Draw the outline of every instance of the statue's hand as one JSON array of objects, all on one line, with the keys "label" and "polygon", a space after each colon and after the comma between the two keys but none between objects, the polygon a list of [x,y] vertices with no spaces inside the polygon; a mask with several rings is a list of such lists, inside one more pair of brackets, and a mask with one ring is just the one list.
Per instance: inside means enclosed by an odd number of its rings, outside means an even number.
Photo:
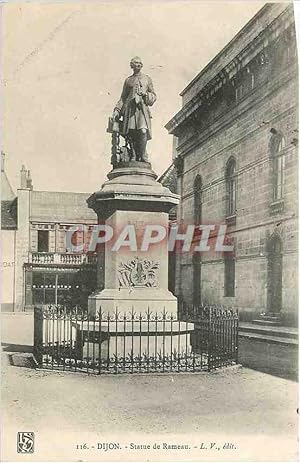
[{"label": "statue's hand", "polygon": [[146,100],[147,102],[147,93],[145,92],[143,92],[140,94],[145,104],[146,103],[147,104]]},{"label": "statue's hand", "polygon": [[156,95],[150,92],[147,92],[144,99],[146,105],[148,106],[152,106],[156,100]]},{"label": "statue's hand", "polygon": [[115,109],[115,110],[113,111],[112,118],[114,121],[118,121],[120,116],[120,115],[119,111]]}]

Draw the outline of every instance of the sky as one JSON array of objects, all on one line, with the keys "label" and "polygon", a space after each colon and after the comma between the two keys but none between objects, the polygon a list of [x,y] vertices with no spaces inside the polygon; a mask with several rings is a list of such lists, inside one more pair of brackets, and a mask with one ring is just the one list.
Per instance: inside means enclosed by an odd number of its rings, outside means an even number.
[{"label": "sky", "polygon": [[41,3],[29,2],[5,4],[1,6],[2,26],[2,76],[1,115],[2,149],[6,154],[6,170],[15,192],[19,185],[19,171],[23,163],[31,172],[34,190],[92,192],[99,190],[110,169],[110,135],[106,131],[108,118],[120,96],[124,80],[131,72],[128,61],[135,55],[141,56],[144,64],[143,72],[152,78],[158,98],[151,110],[153,138],[148,144],[147,148],[153,168],[159,176],[170,164],[172,156],[172,138],[164,127],[181,107],[180,93],[190,81],[234,36],[262,6],[265,2],[218,2],[163,0],[109,1],[91,1]]}]

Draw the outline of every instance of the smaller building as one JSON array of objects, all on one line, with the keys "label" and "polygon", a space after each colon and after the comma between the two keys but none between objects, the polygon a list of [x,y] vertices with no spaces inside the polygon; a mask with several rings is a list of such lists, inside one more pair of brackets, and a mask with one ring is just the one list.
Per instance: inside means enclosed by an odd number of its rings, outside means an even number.
[{"label": "smaller building", "polygon": [[2,152],[1,177],[1,224],[2,258],[1,267],[2,295],[1,306],[3,311],[15,311],[32,310],[35,305],[46,304],[65,304],[86,306],[88,296],[96,287],[96,253],[71,253],[66,250],[66,233],[73,225],[83,225],[82,230],[75,235],[76,245],[86,240],[85,234],[90,233],[90,228],[97,223],[97,218],[94,212],[88,208],[86,201],[91,194],[87,193],[34,191],[29,171],[23,165],[20,174],[20,188],[14,193],[5,172],[5,156]]}]

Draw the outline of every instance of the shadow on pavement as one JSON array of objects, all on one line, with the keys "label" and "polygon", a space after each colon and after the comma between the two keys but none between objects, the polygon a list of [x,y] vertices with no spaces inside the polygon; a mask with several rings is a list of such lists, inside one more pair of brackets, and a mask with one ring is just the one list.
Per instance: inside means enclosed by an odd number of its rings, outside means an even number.
[{"label": "shadow on pavement", "polygon": [[291,345],[291,346],[251,340],[242,339],[239,343],[239,360],[242,366],[258,371],[294,381],[298,381],[298,350],[297,346]]},{"label": "shadow on pavement", "polygon": [[2,350],[5,352],[13,352],[28,353],[32,353],[33,351],[33,346],[27,345],[23,345],[7,343],[2,343]]}]

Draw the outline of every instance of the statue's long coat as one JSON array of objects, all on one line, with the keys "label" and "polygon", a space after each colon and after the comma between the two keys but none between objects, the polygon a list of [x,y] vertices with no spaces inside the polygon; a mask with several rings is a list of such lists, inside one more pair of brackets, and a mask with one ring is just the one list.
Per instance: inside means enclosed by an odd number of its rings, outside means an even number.
[{"label": "statue's long coat", "polygon": [[[153,105],[156,100],[156,94],[154,90],[152,81],[150,77],[141,73],[127,77],[124,83],[121,97],[115,108],[118,109],[123,117],[123,122],[121,130],[122,135],[127,135],[129,130],[147,129],[148,140],[152,138],[151,125],[151,115],[149,107]],[[138,93],[145,93],[146,95],[143,99]]]}]

